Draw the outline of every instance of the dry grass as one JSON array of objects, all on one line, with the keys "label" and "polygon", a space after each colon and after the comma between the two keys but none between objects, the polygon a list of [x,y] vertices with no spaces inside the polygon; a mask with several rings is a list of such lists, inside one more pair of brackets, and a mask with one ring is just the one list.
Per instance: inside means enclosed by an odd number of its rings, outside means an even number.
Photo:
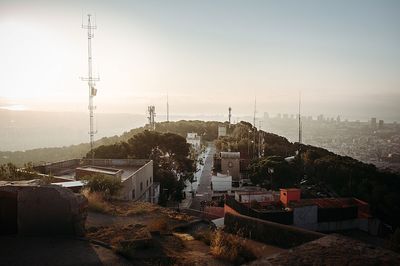
[{"label": "dry grass", "polygon": [[219,229],[215,231],[215,232],[211,240],[211,244],[210,249],[211,253],[214,257],[228,261],[236,265],[239,265],[247,261],[250,261],[256,258],[248,249],[245,244],[240,237],[230,234],[225,233]]},{"label": "dry grass", "polygon": [[151,237],[148,230],[147,230],[145,225],[139,224],[128,224],[130,225],[108,226],[92,228],[89,228],[87,234],[88,238],[98,240],[109,244],[115,246],[119,246],[122,241],[138,239],[150,238]]},{"label": "dry grass", "polygon": [[150,231],[158,231],[163,232],[168,231],[169,228],[167,218],[163,217],[157,217],[159,218],[152,219],[147,226],[147,229]]},{"label": "dry grass", "polygon": [[102,213],[110,213],[112,212],[112,208],[109,203],[105,200],[102,194],[98,192],[89,192],[89,190],[85,189],[81,192],[88,200],[88,208],[90,211]]},{"label": "dry grass", "polygon": [[158,211],[162,208],[157,205],[145,202],[117,201],[119,200],[107,200],[101,192],[91,192],[87,189],[83,189],[81,193],[88,199],[88,207],[90,211],[103,213],[118,216],[130,216],[141,215]]},{"label": "dry grass", "polygon": [[211,242],[214,236],[214,231],[210,229],[200,229],[202,230],[198,230],[192,234],[195,239],[201,241],[207,245],[210,246],[211,244]]}]

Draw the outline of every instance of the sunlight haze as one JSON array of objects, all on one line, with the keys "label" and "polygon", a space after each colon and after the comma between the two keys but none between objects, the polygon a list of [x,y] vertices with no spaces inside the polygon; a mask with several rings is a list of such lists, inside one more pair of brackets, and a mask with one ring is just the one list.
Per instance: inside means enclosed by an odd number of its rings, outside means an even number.
[{"label": "sunlight haze", "polygon": [[400,2],[396,1],[331,1],[91,1],[2,1],[0,3],[0,59],[0,108],[26,110],[83,112],[87,110],[87,84],[79,79],[87,74],[87,33],[79,26],[86,21],[86,13],[96,14],[97,28],[93,41],[94,74],[100,76],[96,101],[98,113],[131,113],[144,114],[148,105],[155,105],[158,113],[165,113],[167,92],[169,96],[171,113],[179,114],[222,115],[231,105],[235,115],[252,115],[255,95],[258,113],[295,113],[297,109],[297,94],[302,90],[305,113],[311,115],[328,114],[367,119],[373,115],[393,120],[400,119],[393,113],[400,113],[398,105],[400,80],[400,33],[399,22]]}]

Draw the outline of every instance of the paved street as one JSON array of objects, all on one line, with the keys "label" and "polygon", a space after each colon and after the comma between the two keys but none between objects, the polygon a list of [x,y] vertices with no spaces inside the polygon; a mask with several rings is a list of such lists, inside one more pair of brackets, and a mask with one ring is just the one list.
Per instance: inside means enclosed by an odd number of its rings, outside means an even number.
[{"label": "paved street", "polygon": [[208,148],[209,150],[207,154],[204,162],[204,166],[200,176],[199,177],[196,194],[195,198],[192,201],[190,208],[198,210],[200,210],[200,202],[204,200],[210,200],[211,198],[211,187],[210,187],[212,171],[213,161],[213,157],[215,153],[215,149],[213,145],[211,144]]}]

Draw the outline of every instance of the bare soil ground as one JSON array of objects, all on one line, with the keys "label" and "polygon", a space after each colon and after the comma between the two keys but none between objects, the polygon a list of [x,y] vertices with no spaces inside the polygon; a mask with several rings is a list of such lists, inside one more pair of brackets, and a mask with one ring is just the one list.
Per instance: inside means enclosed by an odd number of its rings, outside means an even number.
[{"label": "bare soil ground", "polygon": [[[95,212],[89,212],[86,224],[88,238],[94,240],[100,241],[109,245],[118,253],[129,259],[133,265],[232,265],[232,263],[218,258],[212,253],[209,245],[211,241],[205,241],[205,239],[194,239],[195,231],[200,230],[197,225],[183,230],[175,231],[177,227],[188,225],[189,222],[193,223],[198,219],[189,215],[148,203],[118,202],[107,202],[107,209],[101,213]],[[254,241],[243,240],[246,245],[255,253],[257,258],[272,254],[280,251],[280,249],[275,249]],[[203,225],[201,230],[210,230],[204,235],[208,238],[212,237],[213,232],[208,227]]]}]

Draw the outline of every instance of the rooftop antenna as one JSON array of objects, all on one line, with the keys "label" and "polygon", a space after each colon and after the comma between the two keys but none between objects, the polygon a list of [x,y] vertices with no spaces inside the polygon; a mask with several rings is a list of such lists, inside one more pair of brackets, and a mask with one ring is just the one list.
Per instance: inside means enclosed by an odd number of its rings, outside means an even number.
[{"label": "rooftop antenna", "polygon": [[88,105],[89,113],[89,117],[90,123],[89,127],[90,145],[90,150],[92,162],[93,165],[94,159],[94,155],[93,151],[94,145],[94,136],[97,132],[94,128],[94,113],[95,107],[93,101],[97,93],[97,89],[95,87],[97,81],[99,81],[99,77],[95,78],[94,79],[92,71],[92,46],[91,41],[94,36],[94,30],[97,29],[95,22],[93,26],[91,20],[92,14],[87,14],[88,20],[87,25],[82,25],[82,29],[87,29],[88,43],[88,77],[81,79],[88,82],[89,102],[89,107]]},{"label": "rooftop antenna", "polygon": [[169,96],[167,91],[167,122],[169,122]]},{"label": "rooftop antenna", "polygon": [[232,108],[230,107],[227,109],[229,110],[229,114],[228,118],[229,122],[229,127],[230,129],[231,121],[231,114]]},{"label": "rooftop antenna", "polygon": [[300,148],[302,143],[302,129],[301,112],[301,90],[299,93],[298,114],[298,124],[299,130],[298,128],[299,140],[298,139],[299,144],[298,153],[300,152]]}]

